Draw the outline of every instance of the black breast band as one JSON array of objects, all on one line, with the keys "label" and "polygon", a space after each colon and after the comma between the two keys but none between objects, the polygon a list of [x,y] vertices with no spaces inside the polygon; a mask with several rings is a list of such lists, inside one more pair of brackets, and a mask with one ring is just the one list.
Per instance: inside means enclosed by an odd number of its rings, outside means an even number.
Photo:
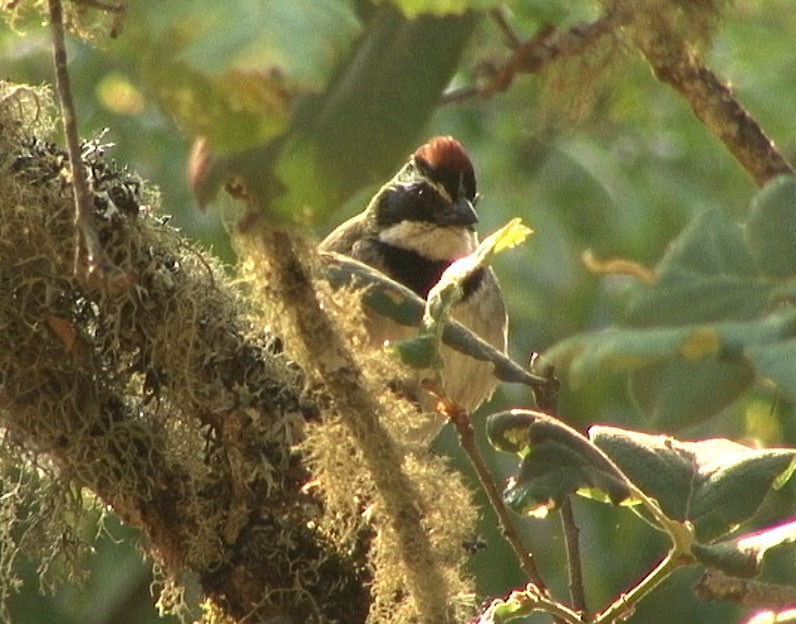
[{"label": "black breast band", "polygon": [[[428,296],[429,291],[439,280],[442,274],[453,262],[446,260],[430,260],[413,251],[385,243],[374,239],[373,244],[382,257],[386,273],[393,279],[409,288],[424,299]],[[479,269],[470,276],[464,283],[464,299],[468,298],[479,286],[485,275],[484,269]]]}]

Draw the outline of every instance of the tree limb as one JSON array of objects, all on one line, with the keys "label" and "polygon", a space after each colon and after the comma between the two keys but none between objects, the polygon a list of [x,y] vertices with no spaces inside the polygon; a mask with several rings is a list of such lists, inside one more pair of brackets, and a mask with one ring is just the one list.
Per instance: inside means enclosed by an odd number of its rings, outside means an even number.
[{"label": "tree limb", "polygon": [[[307,419],[317,419],[318,407],[301,396],[302,375],[284,355],[278,339],[257,329],[251,310],[217,265],[194,249],[152,213],[152,197],[138,177],[104,163],[99,150],[87,150],[84,164],[90,174],[91,222],[110,260],[126,275],[129,287],[111,288],[87,284],[72,273],[71,206],[73,198],[64,168],[65,154],[47,143],[30,139],[23,145],[0,135],[0,377],[0,423],[4,437],[0,461],[18,471],[34,461],[53,466],[55,487],[91,490],[123,519],[147,534],[149,551],[171,579],[188,570],[194,572],[219,613],[238,619],[253,615],[262,620],[277,616],[296,621],[335,620],[364,621],[370,600],[363,576],[366,550],[356,559],[312,527],[324,507],[317,494],[302,487],[311,478],[297,447]],[[12,549],[16,521],[2,527],[4,545]],[[58,548],[69,548],[56,533],[51,538]]]},{"label": "tree limb", "polygon": [[711,133],[720,139],[758,186],[762,186],[769,180],[781,174],[794,175],[794,169],[779,152],[757,122],[740,104],[729,86],[718,78],[699,58],[692,48],[679,32],[667,25],[665,20],[656,19],[656,14],[649,15],[640,9],[634,16],[631,31],[633,41],[651,65],[658,79],[674,87],[686,100],[694,113]]}]

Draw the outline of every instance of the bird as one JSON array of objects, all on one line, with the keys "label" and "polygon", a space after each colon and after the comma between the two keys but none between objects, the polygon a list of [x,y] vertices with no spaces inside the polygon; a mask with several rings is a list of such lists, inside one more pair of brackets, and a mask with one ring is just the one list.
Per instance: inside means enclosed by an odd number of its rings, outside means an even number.
[{"label": "bird", "polygon": [[[474,226],[479,222],[475,207],[479,198],[472,161],[458,140],[450,136],[437,136],[417,148],[391,180],[382,186],[364,210],[335,228],[319,245],[319,251],[340,253],[373,267],[425,299],[442,274],[452,263],[474,251],[480,242]],[[491,267],[483,267],[471,274],[463,283],[463,297],[451,308],[452,317],[504,354],[507,346],[508,316],[498,281]],[[442,388],[446,396],[466,411],[473,412],[492,395],[497,384],[490,363],[478,360],[443,345],[441,352],[443,367],[441,373]],[[368,312],[367,325],[369,339],[379,348],[386,340],[395,341],[412,337],[413,328],[407,328],[373,312]],[[432,409],[430,401],[421,401],[424,410]]]}]

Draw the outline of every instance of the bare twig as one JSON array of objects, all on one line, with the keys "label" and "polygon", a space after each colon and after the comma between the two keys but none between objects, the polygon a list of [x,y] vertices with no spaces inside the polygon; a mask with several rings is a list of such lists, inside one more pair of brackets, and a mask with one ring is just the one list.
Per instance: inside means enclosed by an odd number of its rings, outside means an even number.
[{"label": "bare twig", "polygon": [[75,239],[74,273],[79,275],[85,266],[85,276],[103,278],[107,276],[110,265],[102,249],[91,219],[92,209],[91,198],[85,168],[82,161],[76,116],[67,66],[62,6],[60,0],[49,0],[49,10],[53,42],[53,55],[57,89],[61,105],[61,113],[72,175],[75,203]]},{"label": "bare twig", "polygon": [[[524,589],[511,592],[505,600],[495,600],[481,615],[473,624],[493,624],[498,621],[502,622],[526,615],[530,615],[535,611],[542,611],[553,616],[557,622],[568,624],[580,624],[584,621],[579,614],[558,603],[539,594],[534,586],[530,585]],[[508,605],[510,616],[499,615]]]},{"label": "bare twig", "polygon": [[530,41],[513,43],[513,34],[508,40],[513,52],[506,60],[490,68],[489,74],[482,85],[467,87],[446,93],[442,100],[444,104],[457,103],[476,96],[487,97],[499,92],[505,92],[519,74],[540,73],[551,63],[561,58],[579,55],[604,37],[613,34],[624,20],[623,13],[612,12],[591,23],[576,26],[563,32],[556,32],[554,27],[550,25],[544,26]]},{"label": "bare twig", "polygon": [[651,572],[637,583],[627,592],[620,595],[608,608],[603,611],[593,620],[593,624],[609,624],[620,621],[628,617],[635,609],[637,604],[653,590],[676,569],[691,562],[682,557],[675,547],[667,555]]},{"label": "bare twig", "polygon": [[549,594],[545,583],[536,565],[532,555],[526,548],[512,517],[505,505],[489,470],[476,444],[472,425],[468,413],[449,401],[443,399],[440,406],[440,410],[453,424],[458,434],[461,446],[467,456],[477,475],[481,485],[488,498],[493,509],[498,517],[503,535],[514,551],[522,569],[541,594],[545,595]]},{"label": "bare twig", "polygon": [[759,125],[740,104],[729,86],[718,78],[700,59],[679,33],[664,26],[660,20],[653,23],[651,17],[638,12],[631,30],[634,43],[648,60],[658,78],[674,87],[686,100],[694,113],[711,132],[718,137],[752,178],[758,186],[764,185],[767,181],[780,174],[794,174],[794,169],[780,153]]},{"label": "bare twig", "polygon": [[581,614],[586,614],[586,604],[579,544],[579,530],[575,522],[571,498],[567,496],[561,506],[560,513],[567,552],[567,559],[571,599],[573,608]]}]

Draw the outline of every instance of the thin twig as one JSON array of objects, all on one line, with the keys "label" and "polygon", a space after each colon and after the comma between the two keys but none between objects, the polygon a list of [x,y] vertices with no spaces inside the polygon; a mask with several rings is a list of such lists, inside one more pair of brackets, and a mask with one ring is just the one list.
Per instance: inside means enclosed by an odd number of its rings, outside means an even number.
[{"label": "thin twig", "polygon": [[567,496],[561,505],[560,512],[566,547],[571,601],[574,609],[582,614],[586,614],[586,603],[583,579],[583,572],[581,562],[579,538],[579,530],[575,522],[571,498]]},{"label": "thin twig", "polygon": [[521,40],[510,26],[506,17],[504,14],[502,7],[496,7],[488,12],[500,30],[507,44],[510,49],[515,49],[519,48],[521,44]]},{"label": "thin twig", "polygon": [[677,549],[673,548],[661,562],[645,577],[641,580],[629,591],[620,595],[613,603],[593,620],[593,624],[610,624],[624,619],[635,610],[636,605],[651,592],[676,569],[688,563],[690,561],[681,557]]},{"label": "thin twig", "polygon": [[477,475],[481,485],[498,517],[503,535],[514,551],[524,572],[540,592],[545,595],[549,594],[545,583],[536,565],[532,555],[526,548],[522,541],[520,534],[509,511],[505,505],[488,468],[475,442],[474,431],[469,416],[465,411],[445,400],[441,410],[453,424],[458,434],[461,446],[467,456]]},{"label": "thin twig", "polygon": [[505,621],[505,616],[499,620],[496,611],[500,611],[507,605],[511,605],[511,620],[525,615],[530,615],[536,611],[542,611],[553,616],[556,622],[564,624],[582,624],[583,620],[579,614],[558,603],[539,594],[532,585],[524,589],[511,592],[506,600],[495,600],[473,624],[493,624],[497,621]]},{"label": "thin twig", "polygon": [[442,100],[443,104],[457,103],[476,96],[487,97],[499,92],[505,92],[519,74],[539,74],[553,62],[559,59],[583,54],[588,49],[604,37],[615,33],[624,20],[624,14],[617,11],[608,13],[596,21],[576,26],[558,33],[552,25],[545,25],[530,41],[513,43],[513,37],[509,38],[509,46],[513,53],[506,59],[489,67],[490,71],[481,85],[464,87],[444,94]]},{"label": "thin twig", "polygon": [[[405,326],[419,327],[422,323],[426,302],[400,283],[394,281],[376,269],[341,254],[324,252],[319,254],[323,276],[334,288],[352,285],[363,290],[363,303],[375,312]],[[536,396],[555,396],[559,385],[550,368],[544,368],[539,372],[525,369],[459,323],[450,319],[445,324],[442,339],[447,346],[474,358],[492,363],[494,367],[494,376],[502,382],[524,384],[531,388]]]},{"label": "thin twig", "polygon": [[62,6],[60,0],[49,0],[49,11],[53,42],[53,56],[57,89],[61,105],[61,112],[71,171],[75,202],[75,250],[73,270],[76,275],[80,275],[83,266],[87,277],[106,277],[110,265],[103,251],[92,223],[92,203],[85,168],[83,164],[76,117],[67,65]]}]

